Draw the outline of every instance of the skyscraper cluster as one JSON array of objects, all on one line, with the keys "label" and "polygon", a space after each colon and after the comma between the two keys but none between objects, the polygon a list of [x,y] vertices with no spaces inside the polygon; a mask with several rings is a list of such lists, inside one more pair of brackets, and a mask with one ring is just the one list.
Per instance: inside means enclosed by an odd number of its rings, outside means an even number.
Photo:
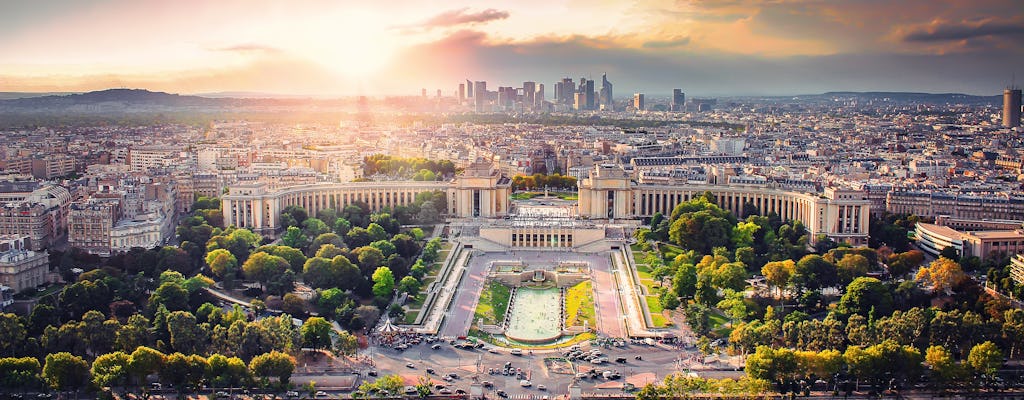
[{"label": "skyscraper cluster", "polygon": [[[460,104],[473,107],[476,112],[533,111],[617,111],[613,89],[614,85],[608,79],[607,74],[602,74],[599,89],[595,80],[582,77],[577,80],[567,77],[555,82],[551,101],[546,101],[544,84],[533,81],[524,81],[521,87],[501,86],[495,91],[487,91],[487,81],[475,81],[468,80],[458,85],[457,96]],[[661,108],[662,104],[657,104],[655,109],[682,112],[686,111],[686,99],[683,89],[673,89],[667,108]],[[632,99],[626,99],[618,105],[623,108],[642,111],[648,109],[643,94],[638,92]],[[701,104],[702,100],[698,99],[693,104]]]},{"label": "skyscraper cluster", "polygon": [[488,92],[486,80],[473,82],[468,79],[465,84],[460,84],[458,90],[460,103],[473,104],[475,112],[508,111],[522,111],[543,110],[545,101],[544,84],[528,81],[524,82],[520,88],[502,86],[495,92]]}]

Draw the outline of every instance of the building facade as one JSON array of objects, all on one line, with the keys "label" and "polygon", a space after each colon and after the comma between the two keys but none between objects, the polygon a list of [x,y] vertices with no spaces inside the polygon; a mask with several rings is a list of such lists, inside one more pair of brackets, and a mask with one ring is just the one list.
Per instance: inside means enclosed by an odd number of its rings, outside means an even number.
[{"label": "building facade", "polygon": [[49,256],[46,251],[38,252],[30,250],[30,239],[26,236],[5,236],[0,238],[0,286],[7,286],[15,293],[47,283],[49,268]]}]

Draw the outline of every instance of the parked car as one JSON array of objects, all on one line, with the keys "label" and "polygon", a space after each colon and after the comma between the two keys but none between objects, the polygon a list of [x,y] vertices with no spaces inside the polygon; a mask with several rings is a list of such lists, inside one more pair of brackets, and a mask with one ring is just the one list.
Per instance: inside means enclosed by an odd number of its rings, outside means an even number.
[{"label": "parked car", "polygon": [[498,390],[496,393],[499,397],[506,398],[508,397],[508,394],[504,391],[502,390]]},{"label": "parked car", "polygon": [[316,397],[326,397],[327,395],[327,393],[323,391],[317,391],[315,394]]},{"label": "parked car", "polygon": [[411,363],[406,363],[406,367],[415,369],[415,364],[414,364],[410,362]]},{"label": "parked car", "polygon": [[522,387],[531,387],[533,383],[528,380],[522,380],[521,379],[520,384]]},{"label": "parked car", "polygon": [[543,391],[547,390],[546,389],[546,386],[542,384],[538,385],[537,384],[537,389]]}]

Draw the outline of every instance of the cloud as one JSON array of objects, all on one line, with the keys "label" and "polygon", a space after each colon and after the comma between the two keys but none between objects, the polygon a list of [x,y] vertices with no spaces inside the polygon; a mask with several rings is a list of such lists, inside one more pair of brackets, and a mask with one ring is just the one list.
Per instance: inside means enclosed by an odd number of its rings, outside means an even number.
[{"label": "cloud", "polygon": [[506,19],[511,15],[508,11],[499,10],[491,8],[478,12],[469,12],[469,7],[447,11],[436,15],[428,19],[423,22],[409,27],[418,27],[427,29],[449,27],[467,24],[480,24],[492,21]]},{"label": "cloud", "polygon": [[937,20],[926,25],[909,28],[903,33],[902,40],[906,42],[922,42],[927,43],[938,42],[959,41],[984,37],[1024,35],[1024,22],[1019,20],[1013,21],[998,21],[991,19],[977,21],[971,21],[953,22]]},{"label": "cloud", "polygon": [[666,49],[682,47],[687,45],[691,42],[689,37],[681,37],[667,40],[662,40],[648,41],[643,43],[642,47],[646,48],[657,49]]},{"label": "cloud", "polygon": [[217,48],[213,49],[216,51],[230,52],[247,53],[276,53],[280,51],[280,49],[266,45],[254,43],[243,43],[234,45]]}]

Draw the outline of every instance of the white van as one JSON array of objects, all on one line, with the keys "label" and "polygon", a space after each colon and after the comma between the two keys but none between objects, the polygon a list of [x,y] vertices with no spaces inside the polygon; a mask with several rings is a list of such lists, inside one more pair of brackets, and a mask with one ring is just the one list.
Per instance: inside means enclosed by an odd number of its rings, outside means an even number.
[{"label": "white van", "polygon": [[522,350],[518,348],[515,348],[510,351],[510,354],[518,356],[521,356],[522,354]]}]

